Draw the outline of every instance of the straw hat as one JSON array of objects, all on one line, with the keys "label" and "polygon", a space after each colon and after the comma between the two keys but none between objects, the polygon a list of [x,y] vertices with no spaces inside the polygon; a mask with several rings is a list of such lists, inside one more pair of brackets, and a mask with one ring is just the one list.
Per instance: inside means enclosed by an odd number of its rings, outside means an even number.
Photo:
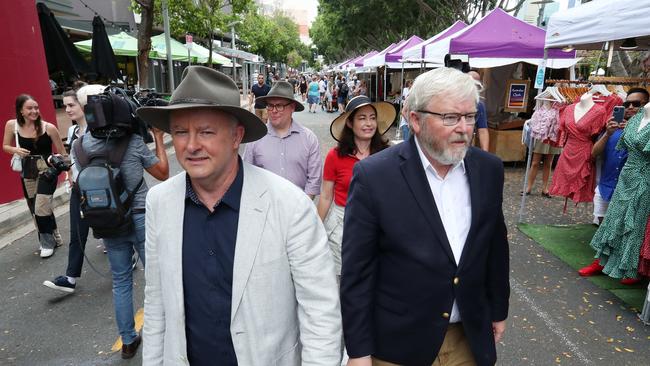
[{"label": "straw hat", "polygon": [[183,72],[181,82],[172,94],[169,106],[150,106],[138,108],[136,112],[139,117],[155,127],[169,133],[170,113],[175,110],[206,108],[210,108],[224,112],[233,116],[244,126],[245,131],[242,143],[251,142],[259,139],[267,134],[267,127],[257,116],[240,106],[240,94],[237,85],[226,75],[213,69],[202,66],[189,66]]},{"label": "straw hat", "polygon": [[276,81],[273,85],[269,92],[266,96],[257,97],[256,100],[259,101],[264,101],[270,98],[280,98],[285,99],[295,104],[295,111],[298,112],[303,111],[304,107],[301,103],[294,99],[294,89],[292,85],[288,82],[284,81]]},{"label": "straw hat", "polygon": [[386,133],[394,121],[396,116],[396,111],[392,104],[385,102],[377,102],[373,103],[367,96],[360,95],[353,98],[347,104],[344,112],[331,122],[330,131],[333,138],[337,141],[339,141],[342,132],[348,118],[355,110],[364,106],[369,105],[373,106],[377,112],[377,129],[381,135]]}]

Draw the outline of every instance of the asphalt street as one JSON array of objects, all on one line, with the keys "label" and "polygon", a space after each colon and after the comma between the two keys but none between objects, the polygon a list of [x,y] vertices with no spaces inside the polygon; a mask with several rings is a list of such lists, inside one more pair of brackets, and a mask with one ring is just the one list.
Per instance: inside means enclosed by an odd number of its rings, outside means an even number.
[{"label": "asphalt street", "polygon": [[[635,310],[629,308],[611,293],[598,288],[516,229],[524,165],[507,165],[504,210],[509,230],[511,263],[511,305],[505,338],[498,346],[499,365],[650,365],[650,329],[639,321]],[[53,257],[46,259],[39,258],[36,232],[31,232],[0,250],[0,279],[2,283],[0,301],[0,365],[141,365],[140,352],[132,361],[122,361],[116,347],[119,343],[113,312],[110,275],[107,258],[96,239],[90,238],[86,248],[87,259],[75,293],[66,295],[44,287],[42,281],[64,274],[67,262],[67,245],[58,249]],[[541,196],[537,185],[530,196],[524,217],[526,222],[563,224],[591,222],[591,206],[569,207],[567,214],[562,214],[563,200],[558,198],[548,199]],[[323,158],[334,143],[329,133],[329,124],[336,115],[322,112],[311,114],[306,111],[294,114],[295,119],[314,131],[320,140]],[[135,275],[134,295],[136,308],[141,310],[143,302],[144,272],[140,264]],[[56,218],[66,244],[69,237],[69,218],[66,212]],[[180,168],[170,148],[170,174],[177,174]],[[149,176],[147,182],[150,186],[158,183]]]}]

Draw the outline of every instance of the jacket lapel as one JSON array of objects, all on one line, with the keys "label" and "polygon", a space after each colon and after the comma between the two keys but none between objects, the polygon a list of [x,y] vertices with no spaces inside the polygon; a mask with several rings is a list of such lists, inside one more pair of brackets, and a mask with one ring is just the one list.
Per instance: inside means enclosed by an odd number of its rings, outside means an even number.
[{"label": "jacket lapel", "polygon": [[417,149],[413,136],[408,142],[402,142],[400,156],[403,160],[400,165],[403,176],[424,216],[430,225],[430,227],[436,236],[441,247],[450,259],[452,263],[456,263],[435,202],[424,170]]},{"label": "jacket lapel", "polygon": [[464,160],[467,177],[469,182],[471,206],[471,222],[468,234],[459,262],[458,268],[461,269],[464,264],[467,260],[466,257],[470,251],[470,247],[475,241],[477,226],[480,221],[479,218],[479,213],[481,190],[479,168],[478,164],[474,158],[473,160],[473,148],[469,148],[468,152]]},{"label": "jacket lapel", "polygon": [[[166,205],[167,210],[165,210],[167,219],[166,225],[161,230],[164,234],[164,239],[168,244],[165,249],[165,257],[159,260],[171,262],[171,268],[176,268],[179,274],[183,273],[182,257],[183,241],[183,229],[186,187],[186,173],[184,172],[172,178],[172,192]],[[176,294],[176,301],[180,314],[184,315],[184,302],[183,279],[182,275],[171,276],[173,294]],[[178,230],[173,228],[179,228]]]},{"label": "jacket lapel", "polygon": [[266,194],[267,188],[257,182],[262,181],[256,177],[260,174],[253,169],[247,163],[243,163],[244,173],[237,234],[233,270],[231,317],[232,322],[241,303],[242,297],[256,257],[259,249],[267,218],[269,204]]}]

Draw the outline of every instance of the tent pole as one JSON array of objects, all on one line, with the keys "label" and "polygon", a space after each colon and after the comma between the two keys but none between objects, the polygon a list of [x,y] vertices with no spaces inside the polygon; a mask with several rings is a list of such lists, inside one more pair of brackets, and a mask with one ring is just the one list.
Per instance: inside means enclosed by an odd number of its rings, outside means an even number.
[{"label": "tent pole", "polygon": [[383,84],[383,101],[387,100],[386,99],[386,97],[387,85],[386,87],[387,81],[387,65],[384,66]]},{"label": "tent pole", "polygon": [[[521,223],[523,222],[523,218],[527,196],[526,196],[528,181],[528,174],[531,167],[532,156],[536,140],[531,138],[530,141],[530,145],[528,148],[528,154],[523,184],[521,203],[518,222]],[[544,52],[544,65],[546,65],[548,57],[548,51],[545,47]],[[543,90],[544,88],[543,82],[541,86],[537,91],[538,96]]]}]

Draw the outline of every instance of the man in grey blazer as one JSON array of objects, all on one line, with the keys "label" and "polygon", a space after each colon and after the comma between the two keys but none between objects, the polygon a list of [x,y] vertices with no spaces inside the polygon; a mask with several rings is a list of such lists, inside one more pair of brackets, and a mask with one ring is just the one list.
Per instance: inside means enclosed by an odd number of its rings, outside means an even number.
[{"label": "man in grey blazer", "polygon": [[178,161],[186,171],[149,190],[146,208],[146,256],[145,317],[143,333],[143,365],[340,365],[342,344],[340,309],[333,260],[327,246],[326,234],[312,202],[299,188],[281,177],[243,162],[238,154],[239,144],[256,140],[266,135],[266,127],[255,115],[240,107],[239,92],[234,82],[222,73],[202,66],[191,66],[185,70],[181,83],[172,95],[169,107],[141,107],[137,114],[146,121],[171,134]]}]

